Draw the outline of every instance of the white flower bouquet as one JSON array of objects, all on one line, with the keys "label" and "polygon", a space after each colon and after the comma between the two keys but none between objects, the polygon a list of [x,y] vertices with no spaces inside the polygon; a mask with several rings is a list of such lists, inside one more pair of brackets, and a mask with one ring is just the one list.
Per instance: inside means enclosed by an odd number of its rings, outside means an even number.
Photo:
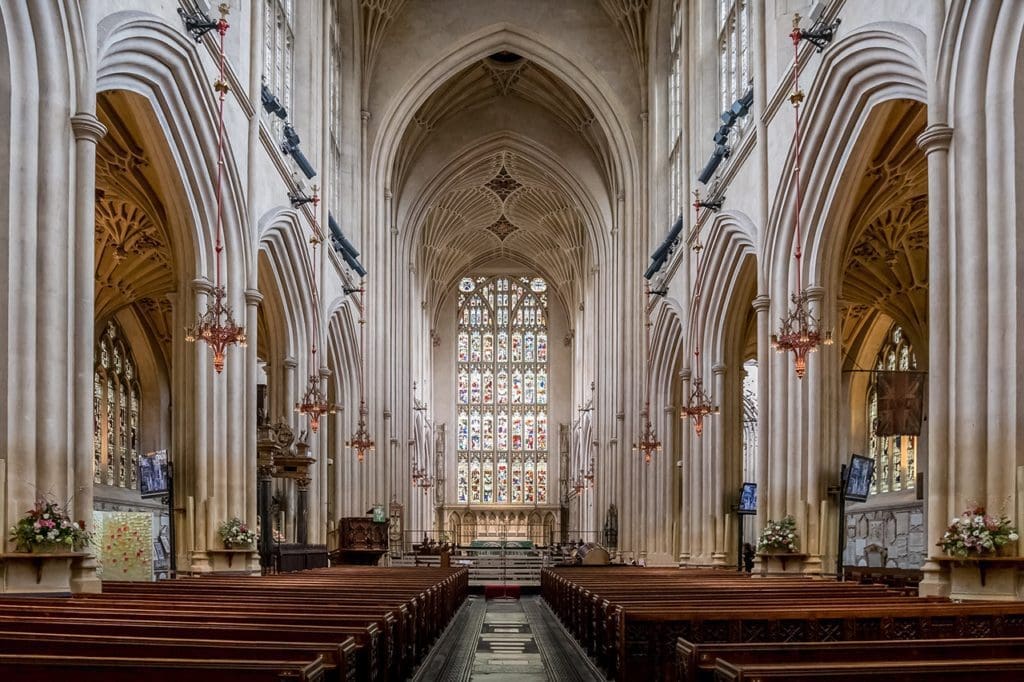
[{"label": "white flower bouquet", "polygon": [[257,533],[246,524],[236,517],[233,518],[221,524],[219,528],[219,534],[226,548],[246,548],[254,546],[257,540]]},{"label": "white flower bouquet", "polygon": [[759,553],[774,552],[782,552],[793,553],[797,551],[799,538],[796,529],[795,519],[791,515],[787,515],[780,521],[776,522],[769,519],[760,536],[757,547]]},{"label": "white flower bouquet", "polygon": [[963,559],[970,556],[996,553],[1000,547],[1019,540],[1018,531],[1005,515],[995,516],[987,514],[984,507],[975,506],[966,510],[958,517],[952,519],[950,525],[937,545],[951,556]]}]

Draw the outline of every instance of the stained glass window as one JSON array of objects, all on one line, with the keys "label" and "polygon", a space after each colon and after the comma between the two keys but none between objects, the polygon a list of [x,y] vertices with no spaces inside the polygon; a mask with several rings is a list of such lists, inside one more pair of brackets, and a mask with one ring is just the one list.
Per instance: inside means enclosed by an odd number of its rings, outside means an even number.
[{"label": "stained glass window", "polygon": [[[880,436],[873,435],[873,426],[878,416],[878,395],[873,385],[868,392],[868,426],[870,430],[868,449],[869,456],[876,461],[875,474],[871,486],[871,493],[897,492],[915,489],[917,471],[916,464],[917,437],[912,435]],[[875,369],[879,371],[915,371],[917,366],[913,347],[900,327],[893,326],[885,338],[875,362]]]},{"label": "stained glass window", "polygon": [[140,393],[134,359],[119,327],[112,320],[106,326],[96,346],[93,391],[94,425],[93,454],[95,483],[133,489],[138,488],[137,471],[140,443]]},{"label": "stained glass window", "polygon": [[457,494],[459,504],[547,503],[548,416],[547,411],[549,392],[547,309],[548,285],[543,279],[535,277],[466,277],[458,283],[459,297],[457,356]]}]

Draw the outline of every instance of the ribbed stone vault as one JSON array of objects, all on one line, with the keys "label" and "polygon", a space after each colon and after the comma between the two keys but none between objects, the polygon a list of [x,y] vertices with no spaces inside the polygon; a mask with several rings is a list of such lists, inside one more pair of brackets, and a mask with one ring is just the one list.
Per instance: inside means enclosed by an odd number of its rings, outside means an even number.
[{"label": "ribbed stone vault", "polygon": [[504,258],[530,265],[550,281],[571,306],[580,301],[580,279],[584,245],[584,221],[578,206],[542,169],[525,157],[508,150],[485,157],[467,167],[430,203],[421,233],[418,268],[434,293],[446,291],[468,268],[487,260]]},{"label": "ribbed stone vault", "polygon": [[433,132],[448,119],[458,114],[491,105],[501,106],[506,99],[518,98],[536,105],[549,112],[566,131],[580,137],[593,154],[607,187],[611,187],[612,168],[608,142],[591,109],[570,86],[546,69],[523,57],[509,52],[500,52],[470,64],[431,94],[416,113],[404,136],[396,165],[395,188],[402,188],[416,155]]},{"label": "ribbed stone vault", "polygon": [[908,101],[902,101],[891,106],[883,126],[887,133],[880,139],[866,168],[858,192],[845,251],[841,299],[845,307],[843,314],[843,339],[847,346],[874,317],[871,312],[881,312],[904,327],[913,339],[926,340],[928,284],[928,214],[926,157],[916,144],[916,138],[923,130],[927,119],[924,106]]}]

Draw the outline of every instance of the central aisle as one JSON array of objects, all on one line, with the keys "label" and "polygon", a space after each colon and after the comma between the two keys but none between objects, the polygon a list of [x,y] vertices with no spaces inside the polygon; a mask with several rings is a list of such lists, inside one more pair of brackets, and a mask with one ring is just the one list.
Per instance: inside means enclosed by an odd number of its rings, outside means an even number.
[{"label": "central aisle", "polygon": [[504,680],[511,676],[522,682],[546,682],[547,678],[542,657],[519,599],[509,600],[488,600],[482,629],[479,636],[472,668],[471,682],[481,682],[489,680]]},{"label": "central aisle", "polygon": [[415,681],[470,682],[595,682],[604,679],[598,670],[586,657],[539,597],[529,596],[516,600],[485,600],[480,596],[471,596],[414,676]]}]

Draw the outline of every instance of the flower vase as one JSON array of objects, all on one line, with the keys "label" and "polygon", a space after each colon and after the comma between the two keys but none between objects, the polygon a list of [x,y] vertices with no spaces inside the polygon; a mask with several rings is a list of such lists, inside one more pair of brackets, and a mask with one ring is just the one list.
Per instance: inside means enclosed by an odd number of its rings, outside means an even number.
[{"label": "flower vase", "polygon": [[1002,557],[1012,557],[1016,555],[1016,542],[1008,542],[996,548],[996,555]]}]

